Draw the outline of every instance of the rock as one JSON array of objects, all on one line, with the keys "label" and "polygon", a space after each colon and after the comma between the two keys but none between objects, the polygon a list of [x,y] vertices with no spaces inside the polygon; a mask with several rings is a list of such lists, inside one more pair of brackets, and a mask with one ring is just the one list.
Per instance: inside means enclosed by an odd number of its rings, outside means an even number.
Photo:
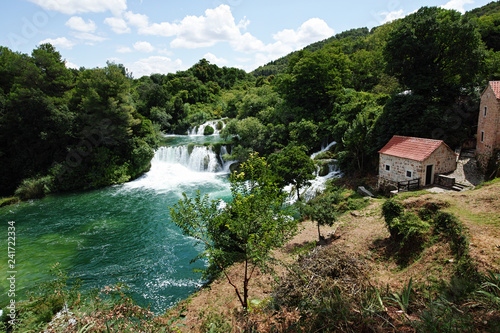
[{"label": "rock", "polygon": [[359,186],[357,190],[357,191],[360,195],[365,196],[374,197],[374,195],[364,187],[363,186]]}]

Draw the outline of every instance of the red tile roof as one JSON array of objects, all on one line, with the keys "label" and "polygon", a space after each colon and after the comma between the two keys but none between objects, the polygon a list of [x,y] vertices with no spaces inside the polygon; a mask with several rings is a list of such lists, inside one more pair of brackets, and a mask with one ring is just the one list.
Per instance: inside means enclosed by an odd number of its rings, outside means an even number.
[{"label": "red tile roof", "polygon": [[497,99],[500,99],[500,81],[490,81],[489,83],[491,86]]},{"label": "red tile roof", "polygon": [[423,161],[426,159],[442,144],[449,148],[442,140],[437,140],[412,137],[399,136],[395,135],[378,153],[419,161]]}]

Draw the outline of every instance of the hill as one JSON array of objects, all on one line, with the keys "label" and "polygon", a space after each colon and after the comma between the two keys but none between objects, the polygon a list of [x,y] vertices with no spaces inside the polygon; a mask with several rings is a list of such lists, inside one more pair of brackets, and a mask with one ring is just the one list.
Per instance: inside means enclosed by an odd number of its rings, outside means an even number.
[{"label": "hill", "polygon": [[[382,205],[386,200],[373,200],[369,206],[361,210],[344,215],[333,228],[324,231],[336,233],[331,244],[313,248],[317,234],[314,223],[304,222],[302,232],[291,241],[287,247],[280,252],[279,257],[290,263],[294,263],[289,270],[281,270],[280,282],[274,283],[271,276],[260,273],[251,286],[254,308],[245,321],[231,287],[222,280],[218,280],[189,299],[181,303],[167,314],[168,318],[177,317],[185,332],[199,331],[203,332],[212,327],[212,331],[218,332],[242,329],[251,327],[260,332],[267,332],[280,327],[279,331],[294,331],[299,327],[309,332],[320,325],[325,331],[429,331],[432,327],[438,331],[447,328],[462,331],[492,331],[496,324],[500,323],[500,316],[494,311],[500,304],[493,305],[480,296],[481,284],[490,272],[498,272],[500,265],[498,253],[500,242],[500,203],[497,198],[500,188],[500,180],[470,191],[443,193],[414,192],[401,195],[397,200],[408,210],[421,211],[427,207],[439,207],[444,212],[454,214],[463,225],[463,234],[468,240],[469,259],[457,259],[452,242],[444,236],[435,236],[427,241],[425,248],[407,264],[402,264],[398,255],[397,246],[392,240],[382,217]],[[346,290],[346,282],[338,276],[324,275],[327,265],[337,265],[343,260],[358,263],[366,270],[347,284],[352,290]],[[278,308],[272,306],[271,296],[285,297],[278,292],[287,283],[287,293],[304,299],[296,300],[297,307],[289,306]],[[466,265],[474,266],[474,275],[482,279],[470,282],[458,272]],[[306,279],[308,294],[301,294],[300,279]],[[404,304],[402,297],[405,289],[409,289],[406,310],[401,308]],[[312,295],[325,313],[315,313]],[[237,275],[240,270],[236,266],[231,274]],[[339,287],[340,295],[330,293]],[[306,302],[310,308],[305,309],[300,302]],[[321,316],[330,316],[328,320]]]},{"label": "hill", "polygon": [[[313,52],[321,49],[327,45],[336,41],[348,38],[352,40],[355,40],[359,38],[365,38],[382,26],[372,28],[370,31],[367,27],[353,29],[342,32],[324,40],[309,45],[303,48],[303,50]],[[263,76],[276,75],[284,72],[286,69],[291,58],[300,51],[294,51],[292,53],[259,67],[250,73],[256,77]],[[489,18],[494,17],[500,13],[500,1],[492,1],[492,2],[484,6],[466,12],[465,15],[471,18],[486,20]],[[483,37],[491,38],[482,33]]]}]

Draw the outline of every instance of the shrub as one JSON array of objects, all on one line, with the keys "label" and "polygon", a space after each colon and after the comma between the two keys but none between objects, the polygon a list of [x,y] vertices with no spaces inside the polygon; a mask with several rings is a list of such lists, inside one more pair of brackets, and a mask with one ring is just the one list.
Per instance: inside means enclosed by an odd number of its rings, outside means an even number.
[{"label": "shrub", "polygon": [[214,134],[215,131],[214,128],[208,125],[204,128],[204,133],[202,134],[206,135],[210,135]]},{"label": "shrub", "polygon": [[[398,202],[392,199],[388,199],[390,200],[385,201],[382,207],[382,214],[384,217],[386,224],[390,232],[392,222],[395,218],[399,217],[403,214],[404,210],[404,207]],[[392,236],[392,231],[391,234]]]},{"label": "shrub", "polygon": [[16,190],[14,195],[22,200],[26,200],[31,199],[40,198],[51,192],[51,187],[53,183],[53,176],[45,176],[43,177],[38,177],[26,179],[22,182]]},{"label": "shrub", "polygon": [[467,254],[468,254],[469,245],[468,238],[462,224],[457,217],[452,214],[443,212],[439,212],[436,216],[434,220],[436,232],[437,231],[450,238],[452,250],[458,259]]},{"label": "shrub", "polygon": [[403,247],[408,244],[411,244],[417,246],[422,245],[431,226],[426,222],[422,221],[415,213],[411,212],[406,212],[401,216],[392,220],[391,233],[391,237],[398,242]]}]

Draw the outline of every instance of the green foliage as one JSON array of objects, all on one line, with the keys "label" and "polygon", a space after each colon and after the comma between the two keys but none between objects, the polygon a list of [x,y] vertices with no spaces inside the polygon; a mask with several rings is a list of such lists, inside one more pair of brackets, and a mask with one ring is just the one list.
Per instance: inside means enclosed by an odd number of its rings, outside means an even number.
[{"label": "green foliage", "polygon": [[318,239],[320,242],[323,238],[320,231],[320,226],[331,226],[337,221],[337,217],[339,213],[337,204],[341,202],[343,198],[342,190],[341,189],[327,194],[321,195],[307,202],[303,207],[303,215],[309,217],[312,221],[316,221],[318,229]]},{"label": "green foliage", "polygon": [[[284,204],[286,197],[273,182],[274,176],[270,171],[265,159],[252,154],[249,160],[241,165],[240,172],[231,176],[231,186],[232,200],[225,208],[219,209],[220,204],[218,200],[209,201],[207,194],[202,197],[199,193],[193,200],[185,195],[171,210],[171,218],[184,234],[194,238],[205,245],[205,251],[195,259],[208,258],[209,264],[206,274],[212,275],[218,271],[224,273],[229,283],[233,286],[242,306],[247,309],[248,301],[248,282],[251,278],[255,269],[270,270],[271,250],[282,246],[296,231],[297,223],[290,217]],[[245,262],[242,282],[243,288],[226,275],[226,269],[233,264],[241,261]]]},{"label": "green foliage", "polygon": [[389,199],[384,202],[382,206],[382,214],[385,220],[386,225],[389,229],[390,228],[395,218],[399,218],[403,213],[404,212],[404,208],[401,204],[401,203],[393,199]]},{"label": "green foliage", "polygon": [[202,134],[206,135],[210,135],[214,134],[215,131],[214,128],[208,125],[204,128],[204,133]]},{"label": "green foliage", "polygon": [[405,265],[415,257],[419,255],[423,249],[429,235],[430,227],[429,223],[421,220],[417,214],[411,211],[405,212],[404,207],[397,201],[391,199],[386,201],[382,206],[382,213],[384,217],[386,225],[390,233],[392,239],[395,243],[398,253],[398,259],[401,264]]},{"label": "green foliage", "polygon": [[229,333],[233,331],[233,328],[230,323],[226,321],[225,317],[221,314],[213,311],[210,311],[208,314],[200,313],[199,316],[203,316],[203,319],[199,329],[201,332],[210,333]]},{"label": "green foliage", "polygon": [[54,278],[51,281],[41,284],[37,290],[32,292],[30,296],[30,300],[15,306],[18,311],[16,318],[16,325],[13,332],[21,332],[38,331],[43,328],[45,324],[51,321],[53,316],[63,308],[67,302],[71,302],[75,300],[77,296],[77,289],[80,285],[76,284],[70,289],[67,285],[68,276],[59,266],[59,264],[55,264],[50,271]]},{"label": "green foliage", "polygon": [[498,310],[500,310],[500,273],[495,273],[494,271],[490,271],[484,276],[484,281],[481,285],[479,290],[477,292],[478,296],[479,294],[487,304],[490,304]]},{"label": "green foliage", "polygon": [[419,316],[420,320],[412,322],[418,332],[476,332],[475,324],[472,315],[462,310],[453,303],[448,301],[441,297],[426,304],[426,307]]},{"label": "green foliage", "polygon": [[449,213],[439,212],[435,218],[434,221],[436,231],[437,231],[445,235],[450,238],[451,244],[451,248],[457,259],[461,259],[464,255],[468,255],[469,247],[469,243],[467,235],[463,225],[455,216]]},{"label": "green foliage", "polygon": [[392,302],[399,306],[401,310],[405,313],[409,314],[410,296],[411,298],[413,280],[411,277],[407,285],[405,285],[400,293],[396,292],[392,293],[387,299]]},{"label": "green foliage", "polygon": [[460,90],[464,88],[473,88],[471,83],[475,82],[476,77],[481,69],[483,54],[481,50],[481,39],[471,22],[456,11],[443,9],[436,7],[423,7],[416,12],[399,21],[389,36],[385,50],[385,57],[388,64],[389,72],[397,77],[406,88],[411,90],[415,94],[429,98],[449,101],[460,95]]},{"label": "green foliage", "polygon": [[269,156],[269,162],[273,171],[279,176],[280,182],[279,186],[283,187],[289,184],[294,185],[297,193],[297,200],[301,201],[300,194],[300,189],[310,184],[310,180],[314,179],[314,173],[316,170],[314,163],[301,147],[293,145],[289,145],[282,150]]},{"label": "green foliage", "polygon": [[46,176],[40,177],[27,179],[23,180],[15,192],[15,196],[23,200],[33,199],[40,198],[51,192],[51,188],[53,184],[53,176]]}]

